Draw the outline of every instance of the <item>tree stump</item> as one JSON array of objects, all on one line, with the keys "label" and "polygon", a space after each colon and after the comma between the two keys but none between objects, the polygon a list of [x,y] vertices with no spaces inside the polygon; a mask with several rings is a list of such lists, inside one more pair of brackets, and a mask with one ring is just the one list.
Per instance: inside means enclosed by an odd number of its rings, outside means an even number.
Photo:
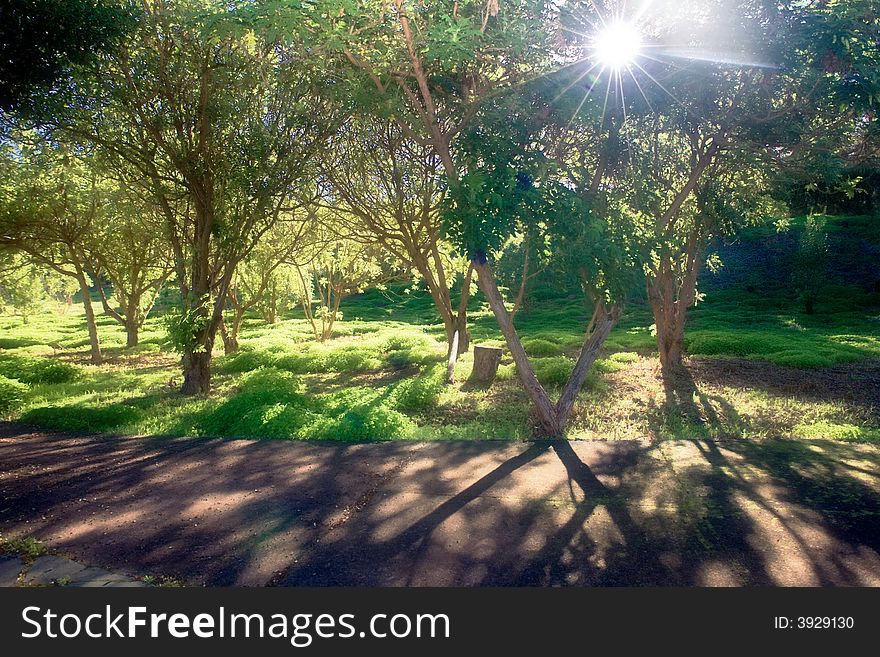
[{"label": "tree stump", "polygon": [[502,355],[503,351],[501,348],[484,346],[474,346],[474,362],[471,379],[475,381],[483,383],[491,383],[495,379]]}]

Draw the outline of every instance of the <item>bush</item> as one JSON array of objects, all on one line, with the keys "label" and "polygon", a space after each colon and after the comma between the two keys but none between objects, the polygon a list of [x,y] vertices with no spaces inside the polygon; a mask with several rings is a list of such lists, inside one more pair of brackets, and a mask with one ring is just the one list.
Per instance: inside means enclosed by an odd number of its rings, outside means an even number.
[{"label": "bush", "polygon": [[379,403],[374,402],[354,407],[335,417],[322,417],[310,426],[306,428],[304,438],[353,441],[366,440],[385,440],[395,438],[405,438],[411,436],[415,429],[414,423],[404,415]]},{"label": "bush", "polygon": [[99,407],[85,406],[48,406],[36,408],[29,411],[20,418],[23,422],[65,431],[90,432],[101,432],[114,430],[137,422],[141,416],[140,410],[133,406],[122,404],[112,404]]},{"label": "bush", "polygon": [[560,345],[545,339],[539,338],[535,339],[527,339],[522,342],[523,347],[528,355],[532,357],[540,357],[561,356],[563,353],[563,349]]},{"label": "bush", "polygon": [[219,436],[287,438],[296,438],[301,429],[315,418],[308,398],[303,393],[304,387],[292,373],[273,368],[261,368],[243,377],[239,385],[239,393],[207,412],[200,421],[200,430],[204,435]]},{"label": "bush", "polygon": [[11,379],[4,376],[0,375],[0,416],[8,416],[20,408],[24,401],[25,396],[28,390],[28,386],[15,379]]},{"label": "bush", "polygon": [[575,361],[563,356],[551,358],[544,358],[534,361],[535,374],[542,385],[561,386],[565,385],[570,377],[575,365]]},{"label": "bush", "polygon": [[54,359],[35,357],[5,355],[0,357],[0,375],[29,385],[44,384],[55,384],[66,383],[74,380],[80,376],[82,370],[74,365]]},{"label": "bush", "polygon": [[616,372],[625,369],[625,365],[622,363],[608,359],[597,359],[590,370],[592,371],[604,374]]},{"label": "bush", "polygon": [[848,441],[880,442],[880,427],[866,427],[845,423],[840,424],[823,420],[812,424],[801,424],[794,428],[794,435],[800,438],[815,439],[824,439]]},{"label": "bush", "polygon": [[639,361],[640,357],[637,353],[629,352],[618,352],[620,353],[615,353],[610,356],[609,359],[610,360],[617,363],[623,363],[627,364],[632,363]]},{"label": "bush", "polygon": [[424,335],[402,334],[398,334],[388,338],[382,343],[381,350],[385,353],[408,350],[419,349],[429,349],[433,340]]}]

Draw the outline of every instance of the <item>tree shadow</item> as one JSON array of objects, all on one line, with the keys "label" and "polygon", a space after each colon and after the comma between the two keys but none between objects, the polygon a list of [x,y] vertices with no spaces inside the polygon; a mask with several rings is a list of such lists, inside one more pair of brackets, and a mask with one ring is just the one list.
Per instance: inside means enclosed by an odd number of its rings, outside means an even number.
[{"label": "tree shadow", "polygon": [[5,536],[32,534],[91,563],[137,574],[159,574],[211,585],[415,586],[487,586],[780,584],[859,585],[878,583],[880,541],[878,453],[863,446],[811,441],[726,441],[581,443],[541,442],[527,444],[471,443],[334,444],[25,435],[24,428],[0,425],[0,528]]}]

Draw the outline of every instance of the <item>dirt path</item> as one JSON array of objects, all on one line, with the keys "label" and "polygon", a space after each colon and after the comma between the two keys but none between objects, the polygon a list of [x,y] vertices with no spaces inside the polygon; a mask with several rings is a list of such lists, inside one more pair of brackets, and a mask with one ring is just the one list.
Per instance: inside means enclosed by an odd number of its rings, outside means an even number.
[{"label": "dirt path", "polygon": [[4,539],[34,535],[60,554],[133,576],[172,576],[193,584],[234,585],[880,585],[880,448],[820,441],[616,443],[394,443],[363,445],[80,437],[41,434],[16,425],[0,424],[0,533]]}]

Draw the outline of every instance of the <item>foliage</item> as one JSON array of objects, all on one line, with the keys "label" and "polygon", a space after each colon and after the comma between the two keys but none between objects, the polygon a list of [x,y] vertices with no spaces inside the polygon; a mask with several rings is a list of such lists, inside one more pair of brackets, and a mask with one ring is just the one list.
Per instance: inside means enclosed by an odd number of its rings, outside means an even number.
[{"label": "foliage", "polygon": [[820,216],[811,215],[806,219],[803,231],[799,239],[798,249],[795,254],[792,272],[792,280],[793,286],[803,304],[806,313],[811,315],[814,311],[819,292],[827,283],[827,264],[828,248],[824,222]]},{"label": "foliage", "polygon": [[0,374],[0,417],[9,415],[20,407],[24,401],[28,386],[15,379],[8,378]]},{"label": "foliage", "polygon": [[72,364],[54,359],[4,354],[0,354],[0,375],[29,385],[44,384],[59,384],[71,382],[78,378],[81,374],[80,368]]},{"label": "foliage", "polygon": [[423,371],[417,378],[405,380],[397,385],[391,395],[391,403],[394,408],[404,412],[423,411],[433,408],[437,403],[445,383],[445,369],[439,365],[435,365]]},{"label": "foliage", "polygon": [[205,312],[205,307],[210,303],[207,299],[201,302],[182,309],[176,308],[164,316],[164,320],[170,344],[175,351],[182,354],[203,352],[205,348],[200,336],[210,322],[210,318]]},{"label": "foliage", "polygon": [[4,256],[0,265],[0,312],[7,312],[17,314],[25,324],[29,323],[30,317],[36,314],[48,304],[70,301],[76,287],[73,281],[47,268],[35,266],[20,254],[10,253]]}]

